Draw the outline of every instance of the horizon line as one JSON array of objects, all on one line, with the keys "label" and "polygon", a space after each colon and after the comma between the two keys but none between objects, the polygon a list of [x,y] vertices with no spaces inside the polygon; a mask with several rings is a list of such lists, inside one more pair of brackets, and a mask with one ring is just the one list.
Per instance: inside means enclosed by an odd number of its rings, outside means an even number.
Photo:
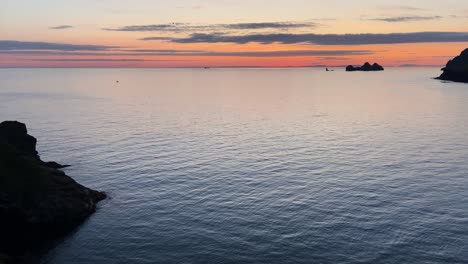
[{"label": "horizon line", "polygon": [[[347,64],[345,65],[332,66],[322,65],[296,66],[172,66],[174,67],[168,66],[118,66],[114,67],[110,66],[49,66],[36,66],[38,67],[30,66],[24,66],[26,67],[18,66],[0,66],[0,69],[62,69],[60,68],[69,69],[74,69],[72,68],[81,69],[141,69],[214,69],[221,68],[219,69],[228,68],[328,68],[344,68],[349,65],[358,66],[361,64]],[[387,68],[394,68],[427,67],[444,67],[446,64],[429,64],[425,65],[425,64],[406,65],[396,65],[384,66]]]}]

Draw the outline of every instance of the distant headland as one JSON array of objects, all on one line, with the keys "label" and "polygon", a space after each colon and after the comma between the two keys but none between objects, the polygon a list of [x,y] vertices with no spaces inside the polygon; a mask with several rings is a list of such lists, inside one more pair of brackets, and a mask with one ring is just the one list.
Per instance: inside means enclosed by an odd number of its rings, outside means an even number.
[{"label": "distant headland", "polygon": [[356,71],[384,71],[384,68],[380,65],[378,63],[374,63],[372,66],[369,62],[366,62],[363,66],[359,67],[356,67],[352,65],[348,65],[345,70],[351,72]]},{"label": "distant headland", "polygon": [[447,63],[446,67],[442,68],[443,73],[437,79],[457,82],[461,82],[468,83],[468,48],[467,48],[458,56],[451,60]]},{"label": "distant headland", "polygon": [[0,264],[5,259],[12,258],[11,263],[19,261],[29,250],[66,234],[77,226],[96,210],[96,204],[106,198],[106,194],[85,187],[79,184],[58,168],[66,167],[54,162],[45,162],[41,160],[36,149],[36,138],[28,134],[25,124],[15,121],[0,122],[0,255]]}]

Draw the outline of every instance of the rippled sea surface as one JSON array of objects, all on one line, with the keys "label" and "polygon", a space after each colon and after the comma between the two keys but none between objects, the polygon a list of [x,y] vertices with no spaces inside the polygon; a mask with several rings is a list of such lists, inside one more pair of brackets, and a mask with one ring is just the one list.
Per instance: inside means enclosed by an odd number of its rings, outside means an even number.
[{"label": "rippled sea surface", "polygon": [[468,84],[444,83],[430,78],[439,74],[439,68],[393,68],[381,73],[325,72],[319,69],[0,69],[0,119],[26,122],[30,133],[37,137],[41,158],[74,165],[65,171],[84,185],[107,192],[112,198],[100,204],[98,211],[84,224],[40,259],[40,263],[370,263],[468,263]]}]

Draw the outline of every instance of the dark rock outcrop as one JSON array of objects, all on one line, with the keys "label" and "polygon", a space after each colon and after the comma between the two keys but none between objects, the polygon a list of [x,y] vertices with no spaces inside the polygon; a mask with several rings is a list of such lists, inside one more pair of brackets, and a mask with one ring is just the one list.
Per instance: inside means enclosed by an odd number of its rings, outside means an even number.
[{"label": "dark rock outcrop", "polygon": [[25,124],[15,121],[6,121],[1,123],[0,124],[0,143],[6,143],[10,145],[16,149],[20,154],[30,156],[39,159],[38,153],[36,149],[37,140],[32,136],[27,133],[27,129]]},{"label": "dark rock outcrop", "polygon": [[346,71],[380,71],[384,71],[384,68],[380,65],[376,63],[375,62],[372,66],[370,63],[366,62],[363,66],[359,67],[356,67],[352,65],[350,65],[346,67]]},{"label": "dark rock outcrop", "polygon": [[57,163],[48,163],[41,161],[36,150],[36,139],[28,134],[25,124],[13,121],[0,122],[0,254],[5,253],[9,255],[22,254],[30,247],[64,235],[75,228],[96,210],[96,204],[107,197],[104,193],[92,190],[79,184],[57,168],[63,166]]},{"label": "dark rock outcrop", "polygon": [[25,124],[15,121],[6,121],[1,123],[0,124],[0,143],[6,143],[12,146],[22,155],[31,157],[35,159],[44,166],[56,169],[59,169],[68,167],[71,165],[62,165],[58,163],[53,161],[47,162],[43,162],[40,158],[36,149],[37,139],[27,133],[27,129]]},{"label": "dark rock outcrop", "polygon": [[441,76],[436,79],[458,82],[461,82],[468,83],[468,49],[465,49],[460,55],[451,60],[447,63],[446,67],[442,68],[443,72]]}]

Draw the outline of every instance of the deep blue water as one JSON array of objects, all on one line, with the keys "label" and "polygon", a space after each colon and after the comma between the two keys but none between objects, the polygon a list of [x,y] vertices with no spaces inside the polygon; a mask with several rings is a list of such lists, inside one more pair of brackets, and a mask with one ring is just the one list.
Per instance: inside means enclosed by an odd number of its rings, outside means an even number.
[{"label": "deep blue water", "polygon": [[107,192],[112,198],[100,204],[98,212],[76,231],[41,258],[40,263],[351,263],[468,263],[468,84],[443,83],[430,78],[439,73],[437,68],[394,68],[381,73],[348,73],[337,71],[328,73],[313,69],[0,69],[0,120],[14,119],[27,123],[30,133],[38,138],[40,155],[45,159],[73,165],[65,171],[84,185]]}]

